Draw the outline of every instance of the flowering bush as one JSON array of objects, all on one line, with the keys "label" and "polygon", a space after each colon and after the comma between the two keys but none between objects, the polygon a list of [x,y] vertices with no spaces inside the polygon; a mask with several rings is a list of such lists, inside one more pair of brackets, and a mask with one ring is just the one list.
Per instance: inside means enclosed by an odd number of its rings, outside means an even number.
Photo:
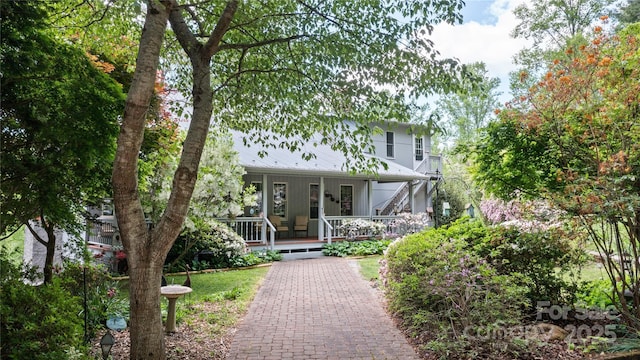
[{"label": "flowering bush", "polygon": [[407,213],[401,213],[398,218],[394,219],[389,226],[394,230],[394,234],[404,235],[418,232],[429,226],[430,221],[429,216],[425,213],[419,213],[415,214]]},{"label": "flowering bush", "polygon": [[495,199],[481,201],[480,207],[487,220],[496,225],[489,231],[488,236],[474,243],[475,251],[492,263],[500,274],[518,273],[523,275],[531,285],[526,293],[532,307],[537,301],[548,300],[554,303],[572,303],[576,285],[567,280],[575,267],[583,261],[583,251],[574,245],[580,242],[581,233],[574,230],[574,227],[569,227],[569,231],[565,230],[564,212],[554,208],[547,202],[539,200],[535,201],[524,201],[512,200],[507,202]]},{"label": "flowering bush", "polygon": [[[414,337],[428,339],[426,346],[445,358],[456,358],[455,349],[467,347],[469,340],[464,334],[475,333],[476,329],[502,325],[516,324],[520,317],[519,309],[525,302],[523,295],[524,289],[516,285],[512,276],[506,275],[498,275],[493,267],[486,260],[469,250],[469,243],[461,238],[449,237],[445,228],[427,230],[423,232],[406,236],[390,245],[381,264],[380,273],[384,288],[388,296],[390,309],[400,317],[404,327],[408,328]],[[496,351],[492,344],[488,344],[486,351]]]},{"label": "flowering bush", "polygon": [[360,236],[374,237],[383,235],[386,229],[386,225],[384,223],[371,221],[362,219],[352,219],[350,220],[345,220],[339,227],[340,234],[344,235],[347,240],[353,240]]},{"label": "flowering bush", "polygon": [[170,270],[183,270],[185,264],[190,264],[194,270],[206,268],[222,268],[231,266],[231,259],[241,256],[247,252],[247,246],[244,240],[238,234],[225,224],[211,219],[195,219],[191,218],[187,220],[184,229],[172,247],[167,258],[167,262],[170,263]]},{"label": "flowering bush", "polygon": [[480,209],[487,220],[492,224],[515,228],[523,232],[545,231],[562,226],[563,220],[564,212],[554,207],[548,202],[540,200],[528,201],[511,200],[507,202],[499,199],[487,199],[480,202]]}]

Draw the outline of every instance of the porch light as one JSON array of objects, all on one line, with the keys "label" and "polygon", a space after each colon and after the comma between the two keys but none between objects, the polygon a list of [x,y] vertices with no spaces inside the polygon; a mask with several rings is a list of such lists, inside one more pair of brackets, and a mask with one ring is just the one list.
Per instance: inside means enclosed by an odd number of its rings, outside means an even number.
[{"label": "porch light", "polygon": [[115,343],[115,339],[108,329],[107,331],[100,341],[101,349],[102,353],[102,357],[104,360],[108,359],[112,347]]}]

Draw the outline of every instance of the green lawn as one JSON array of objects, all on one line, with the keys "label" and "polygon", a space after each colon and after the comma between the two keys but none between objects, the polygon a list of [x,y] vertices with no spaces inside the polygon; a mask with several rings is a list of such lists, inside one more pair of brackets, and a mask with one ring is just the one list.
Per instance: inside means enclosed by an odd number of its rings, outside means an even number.
[{"label": "green lawn", "polygon": [[373,281],[377,281],[379,278],[378,270],[379,268],[379,261],[383,256],[370,256],[365,258],[357,259],[360,267],[360,271],[362,275],[366,280]]},{"label": "green lawn", "polygon": [[[193,302],[204,301],[210,301],[213,299],[221,298],[236,297],[241,294],[251,294],[256,290],[268,271],[270,267],[257,267],[253,268],[225,271],[201,273],[191,273],[191,287],[194,291],[188,295],[188,299]],[[178,284],[182,285],[186,279],[186,275],[175,275],[169,274],[165,276],[168,284]],[[118,283],[121,291],[120,296],[128,299],[128,289],[129,285],[128,280],[122,280]]]},{"label": "green lawn", "polygon": [[24,227],[23,227],[7,239],[0,242],[0,247],[7,251],[9,253],[11,261],[17,264],[21,264],[23,260],[24,248]]}]

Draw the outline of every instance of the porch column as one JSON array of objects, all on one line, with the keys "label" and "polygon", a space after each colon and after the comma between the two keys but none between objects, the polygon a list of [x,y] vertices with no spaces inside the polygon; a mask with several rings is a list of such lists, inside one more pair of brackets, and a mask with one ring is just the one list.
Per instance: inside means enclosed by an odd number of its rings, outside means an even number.
[{"label": "porch column", "polygon": [[369,217],[371,221],[373,218],[374,213],[373,208],[373,199],[372,195],[373,193],[373,189],[372,180],[368,178],[367,183],[367,193],[368,199]]},{"label": "porch column", "polygon": [[409,181],[408,184],[409,188],[409,192],[408,197],[409,195],[409,201],[411,215],[415,213],[415,205],[414,188],[413,181]]},{"label": "porch column", "polygon": [[320,177],[319,182],[319,203],[318,226],[318,240],[322,241],[324,236],[324,197],[325,199],[324,192],[325,192],[324,177]]},{"label": "porch column", "polygon": [[[262,209],[261,211],[263,215],[263,219],[266,219],[268,215],[268,208],[267,183],[268,177],[265,173],[262,176]],[[261,239],[263,239],[263,243],[266,245],[268,239],[267,235],[268,233],[266,224],[263,220],[263,225],[261,229]]]}]

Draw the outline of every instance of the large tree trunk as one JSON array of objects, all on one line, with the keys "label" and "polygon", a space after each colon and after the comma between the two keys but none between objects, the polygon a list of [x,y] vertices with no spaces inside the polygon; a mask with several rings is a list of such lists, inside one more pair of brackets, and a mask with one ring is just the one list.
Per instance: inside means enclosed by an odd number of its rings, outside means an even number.
[{"label": "large tree trunk", "polygon": [[160,308],[160,288],[162,269],[165,255],[159,254],[158,247],[165,249],[172,239],[159,236],[157,231],[148,230],[138,192],[137,178],[138,154],[141,148],[146,120],[146,116],[154,89],[162,44],[168,20],[169,9],[166,2],[150,0],[147,4],[147,12],[139,49],[133,81],[127,97],[122,125],[119,134],[112,178],[116,216],[123,243],[128,255],[130,282],[130,302],[131,310],[130,333],[130,359],[165,359],[164,338]]},{"label": "large tree trunk", "polygon": [[[212,112],[212,91],[210,81],[210,62],[237,9],[237,1],[230,1],[224,11],[208,42],[204,45],[200,44],[186,25],[175,0],[149,0],[147,13],[133,80],[128,94],[113,170],[114,203],[122,240],[128,254],[130,282],[131,322],[130,333],[131,342],[130,359],[165,359],[164,338],[160,308],[160,287],[163,263],[183,224],[195,185],[200,159],[207,135]],[[193,68],[193,115],[178,167],[174,175],[172,190],[166,209],[154,229],[147,229],[137,187],[137,161],[144,134],[145,116],[153,91],[161,46],[169,15],[174,32],[191,61]]]}]

